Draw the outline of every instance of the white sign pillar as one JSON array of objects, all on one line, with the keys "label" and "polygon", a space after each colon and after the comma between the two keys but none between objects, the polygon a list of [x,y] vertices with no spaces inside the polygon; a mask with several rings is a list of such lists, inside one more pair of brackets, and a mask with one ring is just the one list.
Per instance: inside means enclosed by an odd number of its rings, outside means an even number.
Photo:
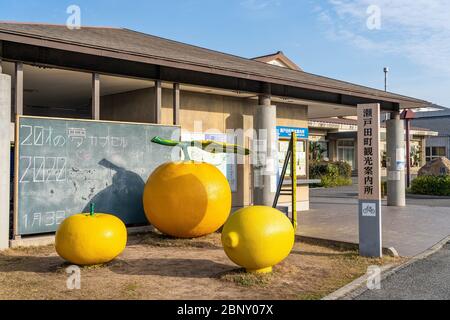
[{"label": "white sign pillar", "polygon": [[359,232],[360,254],[365,257],[382,257],[382,224],[381,201],[381,173],[380,150],[380,104],[364,104],[358,106],[357,110],[358,116],[358,168],[359,190],[359,203],[358,207],[359,215]]},{"label": "white sign pillar", "polygon": [[9,233],[10,201],[10,154],[11,150],[10,141],[11,106],[11,77],[8,75],[0,73],[0,158],[0,236],[0,250],[9,248]]}]

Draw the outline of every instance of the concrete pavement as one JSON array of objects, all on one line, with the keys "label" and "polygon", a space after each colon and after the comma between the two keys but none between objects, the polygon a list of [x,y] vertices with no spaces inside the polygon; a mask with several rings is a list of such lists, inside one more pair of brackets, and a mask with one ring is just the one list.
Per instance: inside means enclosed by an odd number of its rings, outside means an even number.
[{"label": "concrete pavement", "polygon": [[[382,212],[383,216],[383,247],[396,247],[401,256],[414,256],[426,250],[446,237],[450,234],[450,199],[407,199],[407,207],[402,208],[385,206],[387,202],[383,202]],[[299,234],[304,236],[358,243],[357,186],[328,189],[311,190],[311,210],[299,213]]]},{"label": "concrete pavement", "polygon": [[450,300],[450,244],[446,244],[441,250],[427,258],[416,262],[408,266],[382,281],[381,286],[381,290],[376,290],[366,291],[361,295],[355,298],[355,300]]}]

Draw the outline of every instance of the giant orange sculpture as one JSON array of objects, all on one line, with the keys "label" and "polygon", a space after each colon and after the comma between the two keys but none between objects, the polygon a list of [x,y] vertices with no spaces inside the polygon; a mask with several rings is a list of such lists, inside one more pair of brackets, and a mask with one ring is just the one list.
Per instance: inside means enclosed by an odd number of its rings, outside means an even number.
[{"label": "giant orange sculpture", "polygon": [[[152,142],[168,146],[181,146],[185,152],[185,161],[179,162],[172,162],[164,164],[155,170],[149,178],[144,190],[143,199],[145,213],[150,223],[164,234],[181,238],[193,238],[203,236],[217,231],[226,221],[231,211],[232,198],[229,184],[225,176],[214,166],[210,164],[191,161],[186,150],[190,142],[178,142],[166,140],[156,137]],[[205,149],[209,147],[216,152],[221,148],[230,147],[224,144],[220,144],[210,141],[199,142],[199,146]],[[244,150],[233,145],[236,151]]]}]

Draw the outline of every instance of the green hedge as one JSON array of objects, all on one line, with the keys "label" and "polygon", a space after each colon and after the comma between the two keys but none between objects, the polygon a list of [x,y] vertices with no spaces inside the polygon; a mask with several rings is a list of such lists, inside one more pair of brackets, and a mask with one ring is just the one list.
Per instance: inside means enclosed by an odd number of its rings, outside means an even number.
[{"label": "green hedge", "polygon": [[345,162],[312,162],[310,165],[310,179],[320,179],[321,183],[317,185],[313,185],[312,187],[323,187],[327,188],[340,186],[351,185],[352,183],[351,176],[352,170],[350,165]]},{"label": "green hedge", "polygon": [[450,196],[450,176],[421,176],[416,178],[412,183],[411,188],[411,192],[415,194],[427,195],[446,196]]}]

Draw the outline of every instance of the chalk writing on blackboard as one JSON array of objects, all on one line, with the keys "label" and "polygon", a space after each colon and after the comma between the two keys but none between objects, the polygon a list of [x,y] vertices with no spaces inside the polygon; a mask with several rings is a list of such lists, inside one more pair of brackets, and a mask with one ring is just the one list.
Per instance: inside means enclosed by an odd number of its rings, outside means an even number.
[{"label": "chalk writing on blackboard", "polygon": [[17,124],[19,131],[17,137],[17,201],[15,217],[16,221],[15,235],[27,235],[54,232],[63,219],[73,214],[85,212],[92,201],[98,204],[98,209],[117,216],[128,225],[141,225],[147,223],[143,210],[142,195],[145,183],[150,175],[159,165],[173,160],[171,150],[162,146],[148,143],[146,137],[165,136],[180,140],[180,127],[95,121],[43,118],[20,116]]}]

